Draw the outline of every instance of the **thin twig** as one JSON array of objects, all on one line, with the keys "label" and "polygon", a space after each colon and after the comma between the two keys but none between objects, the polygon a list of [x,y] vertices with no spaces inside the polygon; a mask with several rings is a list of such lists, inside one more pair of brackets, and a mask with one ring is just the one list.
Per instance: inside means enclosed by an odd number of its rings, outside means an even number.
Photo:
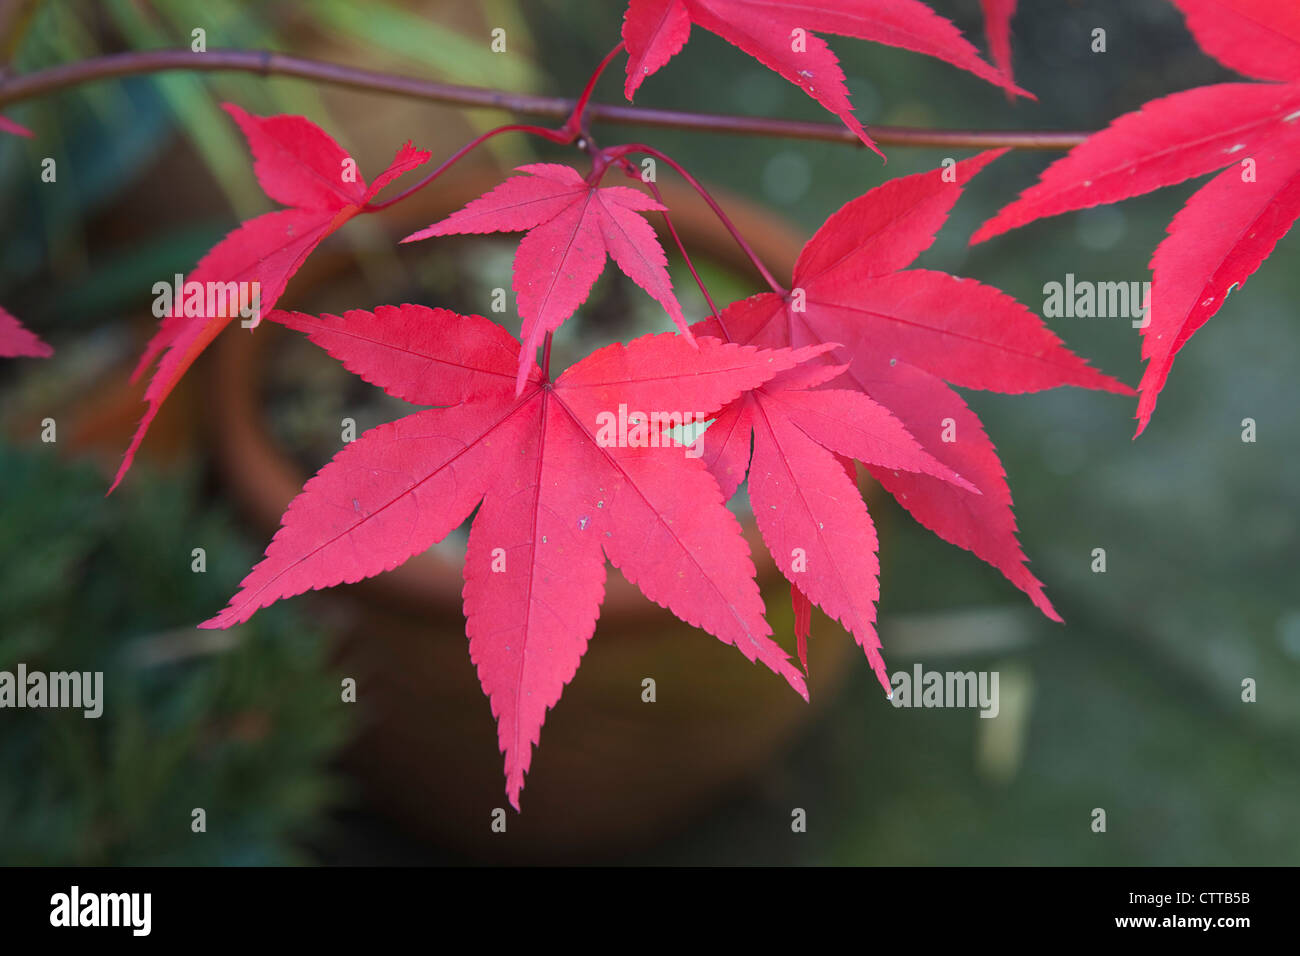
[{"label": "thin twig", "polygon": [[[550,364],[553,336],[553,331],[548,331],[545,335],[543,348],[542,369],[542,378],[544,382],[550,382]],[[533,352],[534,358],[537,353]]]},{"label": "thin twig", "polygon": [[624,42],[620,41],[603,59],[598,65],[589,78],[574,106],[571,114],[564,127],[570,130],[576,135],[582,134],[585,128],[583,115],[589,104],[596,85],[603,73],[617,55],[624,50]]},{"label": "thin twig", "polygon": [[655,158],[671,166],[702,198],[753,264],[774,293],[784,297],[788,292],[773,276],[725,212],[703,185],[679,163],[663,152],[645,144],[635,143],[608,148],[603,154],[607,162],[614,162],[630,153],[641,153]]},{"label": "thin twig", "polygon": [[[291,56],[275,52],[216,49],[201,53],[184,50],[148,50],[107,55],[0,79],[0,106],[43,96],[89,82],[168,71],[230,71],[295,77],[350,88],[472,108],[498,109],[521,115],[566,119],[572,115],[577,101],[444,83]],[[834,124],[641,108],[592,102],[583,115],[596,122],[831,142],[861,146],[859,139],[847,128]],[[951,129],[941,130],[906,127],[873,126],[869,132],[878,143],[903,146],[951,148],[984,148],[1007,147],[1035,150],[1065,150],[1079,144],[1089,132]]]},{"label": "thin twig", "polygon": [[[716,318],[726,331],[719,311],[710,293],[698,272],[673,222],[667,205],[655,179],[650,179],[647,184],[656,201],[663,207],[661,214],[668,230],[687,266],[710,311],[710,316]],[[642,177],[637,174],[635,165],[624,156],[618,162],[629,176],[640,181]]]},{"label": "thin twig", "polygon": [[387,208],[417,192],[434,181],[463,158],[483,143],[496,136],[508,132],[522,132],[544,138],[557,143],[564,143],[568,141],[568,135],[560,131],[535,126],[514,124],[500,127],[489,130],[462,146],[446,160],[420,180],[400,192],[381,202],[369,202],[365,208],[365,212],[376,212]]}]

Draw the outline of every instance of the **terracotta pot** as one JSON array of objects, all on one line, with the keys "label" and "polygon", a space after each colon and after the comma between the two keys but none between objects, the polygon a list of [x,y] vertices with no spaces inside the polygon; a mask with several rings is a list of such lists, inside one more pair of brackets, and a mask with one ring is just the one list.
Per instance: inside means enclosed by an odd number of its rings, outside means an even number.
[{"label": "terracotta pot", "polygon": [[[812,705],[805,704],[780,678],[647,600],[611,567],[600,621],[578,674],[545,724],[522,798],[522,815],[508,811],[507,835],[491,832],[492,810],[507,806],[494,722],[467,652],[461,604],[462,568],[431,551],[373,579],[317,596],[352,621],[339,655],[345,673],[357,678],[364,727],[346,759],[371,802],[435,845],[483,859],[554,859],[617,855],[680,828],[771,759],[839,688],[849,667],[866,665],[850,637],[822,617],[815,621],[810,661]],[[212,437],[221,474],[233,495],[269,536],[308,475],[274,443],[264,417],[261,385],[269,345],[284,329],[267,323],[251,336],[232,329],[218,339],[208,377]],[[500,181],[501,173],[482,170],[457,173],[388,212],[385,224],[396,238],[438,219]],[[688,250],[751,275],[748,261],[695,193],[665,187],[666,198]],[[802,242],[790,228],[742,202],[728,197],[722,202],[769,267],[788,274]],[[744,525],[776,636],[791,649],[793,624],[788,590],[748,517]],[[319,286],[353,266],[349,254],[319,249],[289,289]],[[657,702],[642,702],[643,678],[656,680]],[[377,289],[373,305],[389,301]],[[417,254],[437,254],[427,243]]]}]

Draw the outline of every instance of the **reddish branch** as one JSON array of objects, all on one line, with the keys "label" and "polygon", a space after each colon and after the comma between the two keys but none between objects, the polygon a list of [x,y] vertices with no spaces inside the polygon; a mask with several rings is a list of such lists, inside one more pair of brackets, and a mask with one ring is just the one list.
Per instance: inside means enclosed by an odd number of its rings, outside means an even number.
[{"label": "reddish branch", "polygon": [[521,132],[542,137],[552,142],[564,144],[570,141],[571,137],[564,132],[530,125],[512,124],[492,129],[475,138],[460,148],[425,177],[400,192],[381,202],[370,202],[365,208],[367,212],[375,212],[386,208],[404,199],[428,185],[483,143],[503,133],[510,132]]},{"label": "reddish branch", "polygon": [[[296,77],[339,86],[473,108],[492,108],[517,114],[564,120],[573,115],[577,100],[442,83],[297,57],[269,51],[221,50],[198,53],[187,50],[152,50],[106,55],[16,76],[0,78],[0,106],[45,95],[93,81],[169,71],[231,71]],[[594,103],[585,106],[584,118],[597,122],[821,141],[862,145],[850,130],[834,124],[686,112]],[[922,147],[982,148],[1008,147],[1039,150],[1066,150],[1089,136],[1088,132],[948,129],[938,130],[903,127],[871,126],[872,138],[883,144]]]},{"label": "reddish branch", "polygon": [[606,163],[614,162],[630,153],[642,153],[670,165],[703,199],[754,265],[764,280],[775,294],[784,296],[787,291],[771,274],[720,206],[699,181],[677,162],[659,150],[644,144],[625,144],[607,149],[598,159]]}]

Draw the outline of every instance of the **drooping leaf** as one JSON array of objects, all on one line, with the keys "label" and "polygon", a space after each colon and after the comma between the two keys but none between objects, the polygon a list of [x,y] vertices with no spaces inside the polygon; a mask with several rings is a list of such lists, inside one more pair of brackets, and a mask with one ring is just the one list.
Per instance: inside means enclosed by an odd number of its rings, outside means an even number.
[{"label": "drooping leaf", "polygon": [[1015,86],[1006,73],[990,66],[952,23],[918,0],[630,0],[624,17],[623,36],[628,54],[625,94],[630,101],[643,81],[669,61],[687,42],[692,24],[715,33],[787,79],[844,122],[871,149],[880,152],[853,113],[843,73],[834,54],[817,33],[836,34],[885,44],[932,56],[1017,94],[1031,95]]},{"label": "drooping leaf", "polygon": [[1197,42],[1205,52],[1230,69],[1253,78],[1285,82],[1300,80],[1300,5],[1288,0],[1172,0],[1182,12]]},{"label": "drooping leaf", "polygon": [[806,675],[808,674],[807,651],[807,642],[811,634],[811,616],[812,604],[808,597],[799,589],[797,585],[791,584],[791,601],[794,614],[794,627],[797,645],[797,655]]},{"label": "drooping leaf", "polygon": [[968,550],[1003,574],[1011,584],[1023,591],[1046,617],[1058,622],[1062,620],[1045,594],[1043,584],[1027,569],[1028,559],[1016,538],[1018,530],[1004,468],[978,417],[955,392],[935,376],[904,361],[880,360],[861,354],[850,367],[851,380],[893,411],[927,452],[977,486],[978,496],[929,476],[869,466],[868,471],[919,523],[955,546]]},{"label": "drooping leaf", "polygon": [[555,330],[585,302],[609,255],[620,269],[663,306],[680,330],[689,335],[683,314],[672,289],[666,258],[652,227],[639,213],[645,211],[665,211],[662,205],[642,192],[626,187],[599,187],[588,183],[576,170],[560,164],[533,164],[517,169],[527,175],[510,178],[451,216],[403,239],[404,243],[442,235],[527,231],[514,259],[513,284],[522,321],[523,347],[517,376],[517,390],[523,390],[530,365],[546,333]]},{"label": "drooping leaf", "polygon": [[[724,410],[705,435],[703,456],[726,496],[732,495],[747,472],[749,497],[759,530],[776,563],[795,589],[844,625],[862,647],[887,694],[890,686],[874,625],[879,571],[875,528],[845,460],[853,458],[866,464],[931,474],[975,492],[974,487],[924,451],[899,420],[885,408],[857,389],[821,387],[844,372],[843,366],[825,365],[792,369],[748,393]],[[783,339],[769,322],[770,315],[760,297],[731,305],[721,316],[695,325],[697,336],[722,336],[735,343],[759,345]],[[797,637],[801,636],[801,660],[806,668],[800,605],[796,599]]]},{"label": "drooping leaf", "polygon": [[[1008,82],[1014,82],[1013,72],[1011,33],[1011,22],[1016,12],[1017,0],[980,0],[985,22],[986,36],[994,63],[1005,76]],[[1008,89],[1008,97],[1012,99],[1012,93]]]},{"label": "drooping leaf", "polygon": [[406,305],[330,316],[275,313],[273,320],[303,331],[355,373],[401,398],[437,406],[367,432],[336,455],[290,504],[279,532],[228,607],[202,627],[228,628],[282,597],[382,573],[438,542],[478,508],[470,531],[464,594],[472,658],[497,720],[510,800],[516,805],[543,719],[577,669],[603,600],[605,558],[652,600],[771,668],[806,697],[803,678],[770,637],[746,544],[713,479],[698,459],[651,427],[619,433],[609,422],[677,412],[706,416],[810,355],[662,334],[600,349],[549,383],[532,363],[522,396],[514,392],[519,343],[486,318]]},{"label": "drooping leaf", "polygon": [[20,321],[5,309],[0,308],[0,357],[50,357],[53,353],[53,349],[33,333],[22,325]]},{"label": "drooping leaf", "polygon": [[31,138],[33,134],[29,129],[3,116],[0,116],[0,132]]},{"label": "drooping leaf", "polygon": [[[321,241],[364,210],[376,193],[398,176],[426,162],[430,154],[405,144],[388,167],[367,187],[354,162],[323,130],[301,116],[256,117],[231,104],[224,104],[250,143],[257,180],[268,196],[291,207],[247,220],[209,251],[185,279],[185,288],[196,282],[203,289],[216,289],[232,282],[245,291],[257,290],[257,310],[248,323],[251,329],[272,310],[290,280]],[[124,456],[110,491],[121,482],[161,405],[200,354],[241,311],[205,294],[192,305],[187,299],[174,303],[136,366],[133,381],[159,360],[145,394],[147,409]],[[249,305],[249,299],[236,299],[237,303]]]},{"label": "drooping leaf", "polygon": [[[841,348],[762,386],[724,413],[710,430],[709,461],[725,492],[735,489],[743,475],[748,444],[735,436],[754,431],[754,455],[749,467],[751,500],[755,497],[755,473],[760,474],[759,498],[772,497],[768,524],[780,520],[797,529],[800,512],[765,488],[788,495],[796,469],[816,460],[819,473],[813,484],[835,489],[816,504],[840,510],[829,528],[875,544],[858,492],[834,457],[815,451],[810,444],[859,460],[925,527],[995,566],[1050,618],[1059,619],[1038,582],[1026,569],[1001,463],[976,417],[944,382],[1017,394],[1069,384],[1132,395],[1130,388],[1094,369],[1065,348],[1036,315],[1004,293],[976,282],[926,270],[904,270],[932,241],[967,181],[1002,151],[990,151],[945,169],[896,179],[852,201],[833,214],[805,246],[797,262],[788,294],[763,293],[730,307],[721,317],[727,331],[743,329],[743,342],[768,348],[840,343]],[[846,618],[843,597],[850,582],[875,575],[875,558],[844,574],[840,594],[825,577],[791,578],[810,599],[852,629],[880,674],[884,674],[866,602]],[[829,363],[840,377],[802,395],[804,413],[757,425],[753,409],[767,406],[783,381],[812,382],[816,362]],[[790,567],[790,550],[814,536],[807,530],[766,538],[779,566]],[[785,459],[769,454],[758,471],[761,428],[771,429],[766,448],[780,447],[786,422],[798,424]],[[882,429],[888,440],[874,450],[848,446],[856,430]],[[852,595],[873,601],[876,592],[858,589]],[[838,396],[860,390],[855,406]],[[765,510],[757,501],[754,508],[762,529]],[[796,389],[779,396],[788,408]]]},{"label": "drooping leaf", "polygon": [[1219,176],[1197,192],[1170,224],[1169,233],[1152,258],[1152,289],[1143,334],[1143,357],[1148,363],[1139,387],[1136,437],[1147,427],[1178,350],[1222,306],[1227,294],[1255,271],[1296,219],[1297,132],[1300,128],[1300,6],[1292,0],[1174,0],[1201,47],[1230,69],[1271,82],[1218,84],[1185,91],[1148,102],[1092,136],[1045,170],[1038,182],[981,227],[970,240],[978,243],[1043,217],[1122,200],[1223,169]]},{"label": "drooping leaf", "polygon": [[1144,104],[1140,110],[1120,117],[1048,167],[1035,184],[976,231],[971,240],[975,244],[1043,217],[1123,200],[1239,163],[1275,137],[1291,121],[1285,118],[1300,109],[1300,86],[1290,84],[1226,83],[1176,93]]},{"label": "drooping leaf", "polygon": [[1138,409],[1139,435],[1149,421],[1176,355],[1194,333],[1219,310],[1230,292],[1242,286],[1264,261],[1300,215],[1300,127],[1256,151],[1254,180],[1245,181],[1240,167],[1230,166],[1195,193],[1169,225],[1168,236],[1157,248],[1150,262],[1153,277],[1148,325],[1143,330],[1143,357],[1148,363],[1141,382]]}]

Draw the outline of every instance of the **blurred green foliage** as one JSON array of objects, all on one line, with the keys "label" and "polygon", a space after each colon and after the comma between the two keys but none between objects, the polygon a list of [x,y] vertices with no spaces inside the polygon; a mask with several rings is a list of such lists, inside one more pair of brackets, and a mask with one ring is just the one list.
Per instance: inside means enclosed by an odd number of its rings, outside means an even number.
[{"label": "blurred green foliage", "polygon": [[[256,184],[245,141],[219,104],[230,100],[257,114],[289,113],[308,116],[348,150],[362,148],[360,133],[332,117],[323,88],[299,79],[233,73],[188,73],[177,71],[89,84],[5,108],[7,114],[36,133],[30,141],[7,136],[0,154],[0,301],[59,346],[64,328],[86,329],[145,311],[150,301],[145,294],[159,278],[189,271],[206,250],[237,224],[274,207]],[[24,73],[114,52],[163,48],[190,49],[199,28],[206,48],[267,49],[453,82],[532,90],[543,80],[530,58],[527,28],[507,0],[485,2],[482,11],[510,27],[511,56],[492,55],[483,39],[426,16],[402,0],[315,0],[309,4],[294,0],[37,0],[14,51],[12,70]],[[165,231],[106,250],[90,234],[95,217],[150,172],[178,134],[193,148],[198,166],[190,184],[193,207],[180,222],[166,222]],[[379,275],[395,254],[388,248],[378,251],[379,226],[359,219],[338,240],[371,251],[357,261],[363,272]],[[488,143],[484,151],[505,163],[526,162],[530,154],[525,141],[501,139]],[[56,160],[59,188],[33,187],[31,174],[47,156]],[[422,126],[393,131],[391,149],[412,137],[420,144]],[[476,111],[467,117],[472,128],[496,125],[494,115]],[[146,202],[161,227],[168,218]]]},{"label": "blurred green foliage", "polygon": [[[291,606],[275,607],[231,632],[198,631],[193,625],[223,605],[229,586],[254,557],[221,511],[197,508],[193,479],[137,469],[130,484],[106,501],[102,475],[89,467],[65,464],[49,453],[0,446],[0,582],[0,670],[103,672],[103,715],[86,719],[81,710],[5,709],[0,719],[0,864],[278,864],[299,861],[298,841],[313,834],[322,811],[339,793],[325,763],[345,739],[348,722],[338,680],[325,663],[325,637]],[[207,832],[191,832],[191,810],[205,809]],[[192,550],[206,550],[207,573],[192,571]]]}]

